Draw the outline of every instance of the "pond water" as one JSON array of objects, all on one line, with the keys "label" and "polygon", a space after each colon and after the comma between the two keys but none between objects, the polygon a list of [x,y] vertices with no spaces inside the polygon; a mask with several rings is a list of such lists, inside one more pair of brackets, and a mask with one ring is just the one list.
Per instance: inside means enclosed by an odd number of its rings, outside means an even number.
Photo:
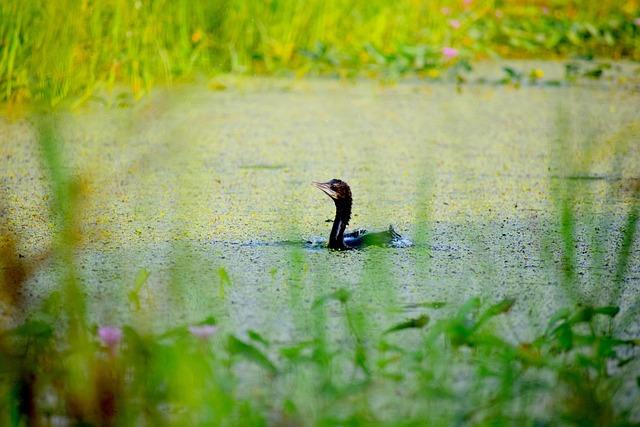
[{"label": "pond water", "polygon": [[[82,111],[60,115],[60,128],[69,169],[80,178],[86,199],[79,208],[83,239],[77,253],[79,274],[88,297],[90,318],[99,324],[146,321],[159,328],[215,316],[223,327],[239,331],[252,328],[288,340],[297,320],[317,298],[341,288],[349,289],[382,325],[423,309],[424,303],[440,301],[455,305],[478,294],[490,300],[515,296],[514,329],[522,340],[540,330],[550,312],[569,302],[561,271],[563,239],[558,230],[562,206],[572,206],[575,213],[575,280],[583,303],[614,303],[612,285],[624,225],[640,180],[640,92],[627,86],[600,84],[561,87],[469,85],[457,90],[455,85],[405,81],[392,85],[327,80],[226,79],[213,90],[203,83],[157,92],[126,109],[93,104]],[[26,258],[45,251],[51,243],[53,226],[48,216],[48,191],[33,127],[27,119],[0,123],[0,183],[5,201],[1,212],[20,234],[19,249]],[[339,177],[349,183],[355,199],[350,227],[383,230],[390,224],[416,243],[412,248],[372,248],[359,251],[337,252],[304,246],[307,240],[328,236],[334,212],[333,203],[310,183]],[[640,244],[632,246],[625,278],[617,294],[625,317],[637,312],[640,287]],[[35,308],[55,289],[56,262],[45,261],[28,283],[28,299]],[[136,311],[130,296],[141,268],[151,273],[139,292],[140,309]],[[631,322],[626,331],[638,331],[638,324]]]}]

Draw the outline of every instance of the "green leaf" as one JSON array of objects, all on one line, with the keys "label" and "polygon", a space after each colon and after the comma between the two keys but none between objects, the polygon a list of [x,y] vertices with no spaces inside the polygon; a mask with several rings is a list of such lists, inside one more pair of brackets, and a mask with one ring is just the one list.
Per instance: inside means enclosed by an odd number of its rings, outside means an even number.
[{"label": "green leaf", "polygon": [[568,351],[573,348],[573,333],[569,324],[567,323],[562,323],[555,331],[554,336],[555,334],[556,339],[562,350]]},{"label": "green leaf", "polygon": [[613,318],[614,317],[620,312],[620,308],[617,306],[604,306],[602,307],[598,307],[594,308],[594,313],[599,314],[605,315]]},{"label": "green leaf", "polygon": [[277,369],[275,366],[264,353],[253,345],[245,342],[230,334],[228,342],[228,351],[233,355],[243,356],[246,359],[254,362],[266,369],[273,374],[277,374]]},{"label": "green leaf", "polygon": [[597,352],[598,356],[602,358],[615,358],[617,355],[615,348],[616,346],[620,345],[619,340],[613,339],[606,337],[601,337],[598,341]]},{"label": "green leaf", "polygon": [[550,318],[547,329],[549,331],[554,330],[552,329],[556,327],[556,325],[562,321],[566,321],[569,317],[571,315],[571,311],[567,308],[563,308],[559,310]]},{"label": "green leaf", "polygon": [[515,299],[508,298],[510,299],[505,299],[493,305],[486,310],[480,317],[478,321],[478,325],[486,321],[491,318],[501,314],[506,313],[512,308],[515,303]]},{"label": "green leaf", "polygon": [[593,307],[587,306],[589,307],[584,307],[579,309],[573,314],[569,320],[570,325],[571,324],[585,323],[591,321],[595,313]]},{"label": "green leaf", "polygon": [[231,286],[231,280],[229,275],[227,271],[222,267],[218,269],[218,273],[220,281],[219,284],[219,296],[222,300],[223,299],[225,298],[226,292],[227,287]]},{"label": "green leaf", "polygon": [[602,68],[598,67],[588,70],[584,73],[584,76],[590,78],[594,79],[598,79],[602,77],[603,73],[604,72]]},{"label": "green leaf", "polygon": [[519,71],[513,68],[509,67],[503,67],[502,69],[506,75],[510,82],[511,81],[520,81],[522,78],[522,73]]},{"label": "green leaf", "polygon": [[444,307],[448,304],[447,303],[442,301],[426,301],[418,303],[408,304],[404,307],[415,308],[426,308],[439,309]]},{"label": "green leaf", "polygon": [[268,340],[263,337],[262,335],[257,332],[253,330],[249,330],[248,333],[249,338],[254,341],[258,342],[268,348],[270,344]]},{"label": "green leaf", "polygon": [[596,314],[601,314],[605,316],[613,317],[620,312],[620,307],[612,306],[607,306],[603,307],[583,307],[579,309],[572,315],[568,322],[574,325],[580,323],[590,322]]},{"label": "green leaf", "polygon": [[25,323],[19,326],[13,330],[14,334],[19,336],[44,340],[51,338],[53,335],[53,328],[48,324],[42,321],[36,320],[32,320]]},{"label": "green leaf", "polygon": [[314,308],[324,304],[329,301],[333,300],[338,301],[343,304],[347,302],[351,296],[350,292],[343,288],[341,288],[336,291],[330,294],[319,297],[313,304]]},{"label": "green leaf", "polygon": [[416,329],[423,328],[430,321],[429,316],[425,314],[416,318],[410,319],[406,321],[400,323],[393,326],[384,332],[385,334],[411,328]]},{"label": "green leaf", "polygon": [[128,295],[129,300],[134,306],[137,311],[141,307],[139,298],[139,294],[143,286],[146,282],[150,274],[151,273],[147,270],[143,268],[139,270],[134,283],[134,287],[132,291]]},{"label": "green leaf", "polygon": [[198,323],[196,324],[199,325],[216,325],[217,323],[217,322],[214,316],[210,316]]},{"label": "green leaf", "polygon": [[458,315],[459,317],[463,318],[470,314],[475,314],[480,307],[481,303],[480,299],[477,297],[476,297],[469,299],[460,309]]},{"label": "green leaf", "polygon": [[290,360],[296,360],[301,358],[304,348],[300,346],[292,346],[288,347],[284,347],[279,350],[280,354],[284,357]]}]

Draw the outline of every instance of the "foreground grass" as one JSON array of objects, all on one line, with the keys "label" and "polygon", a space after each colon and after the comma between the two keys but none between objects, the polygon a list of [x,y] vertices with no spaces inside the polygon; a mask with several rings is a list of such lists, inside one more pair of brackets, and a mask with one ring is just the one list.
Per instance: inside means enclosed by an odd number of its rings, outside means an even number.
[{"label": "foreground grass", "polygon": [[141,96],[153,86],[220,72],[271,74],[285,72],[342,75],[372,74],[378,76],[396,76],[411,72],[436,78],[443,69],[471,59],[498,56],[513,58],[533,57],[552,58],[574,56],[640,59],[640,7],[637,1],[611,0],[596,2],[588,0],[530,2],[517,0],[429,1],[300,1],[296,0],[270,1],[236,0],[232,1],[102,0],[93,2],[66,0],[28,2],[10,0],[0,3],[0,101],[19,103],[30,100],[44,100],[47,104],[56,105],[69,98],[81,103],[96,93],[122,83],[130,87],[135,96]]},{"label": "foreground grass", "polygon": [[[549,322],[548,329],[533,341],[512,343],[496,332],[494,316],[508,316],[512,299],[488,305],[474,298],[431,323],[427,314],[396,324],[383,333],[368,332],[369,339],[362,339],[358,324],[366,322],[347,292],[338,292],[319,299],[313,304],[310,334],[304,341],[276,345],[253,330],[244,335],[218,334],[210,319],[201,325],[182,327],[157,335],[127,327],[123,329],[103,327],[95,335],[89,327],[82,331],[82,337],[56,334],[48,324],[34,320],[2,334],[2,425],[47,425],[57,418],[73,425],[319,425],[492,425],[632,425],[633,406],[621,405],[616,401],[629,390],[629,375],[637,374],[636,340],[622,340],[605,331],[618,311],[616,307],[586,307],[562,310]],[[326,310],[330,304],[344,311],[346,324],[340,337],[325,336]]]}]

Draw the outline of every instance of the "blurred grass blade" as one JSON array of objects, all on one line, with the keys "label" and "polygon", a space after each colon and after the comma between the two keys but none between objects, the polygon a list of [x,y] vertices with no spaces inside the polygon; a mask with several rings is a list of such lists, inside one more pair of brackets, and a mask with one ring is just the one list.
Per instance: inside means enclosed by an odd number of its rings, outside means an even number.
[{"label": "blurred grass blade", "polygon": [[140,310],[140,302],[139,295],[150,274],[148,270],[144,268],[139,270],[134,283],[134,287],[132,291],[128,295],[129,300],[134,306],[135,310]]},{"label": "blurred grass blade", "polygon": [[[636,202],[633,202],[629,212],[627,218],[623,231],[622,242],[618,254],[614,279],[612,297],[612,303],[617,303],[620,296],[623,291],[624,278],[628,268],[632,249],[636,236],[638,225],[640,203]],[[640,191],[638,191],[638,197],[640,197]]]},{"label": "blurred grass blade", "polygon": [[318,307],[323,305],[330,301],[337,301],[341,303],[341,304],[345,304],[351,297],[351,293],[345,289],[341,288],[334,292],[320,297],[315,300],[312,307]]},{"label": "blurred grass blade", "polygon": [[227,348],[230,354],[240,356],[261,366],[273,374],[276,374],[278,371],[276,367],[263,352],[253,345],[245,342],[232,335],[230,335],[228,339]]},{"label": "blurred grass blade", "polygon": [[397,324],[391,327],[384,332],[386,334],[393,332],[395,332],[406,329],[420,329],[427,325],[430,319],[428,315],[425,314],[420,316]]},{"label": "blurred grass blade", "polygon": [[482,324],[491,318],[496,316],[502,314],[509,312],[515,303],[515,299],[509,298],[501,301],[493,305],[486,310],[482,314],[479,318],[477,322],[478,326]]}]

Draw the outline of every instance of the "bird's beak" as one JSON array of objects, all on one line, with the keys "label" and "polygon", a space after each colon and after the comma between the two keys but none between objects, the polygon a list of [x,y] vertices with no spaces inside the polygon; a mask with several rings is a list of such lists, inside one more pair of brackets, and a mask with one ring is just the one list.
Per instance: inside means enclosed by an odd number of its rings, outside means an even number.
[{"label": "bird's beak", "polygon": [[324,192],[326,194],[333,199],[337,199],[337,193],[331,189],[330,184],[331,183],[328,183],[312,182],[313,185]]}]

